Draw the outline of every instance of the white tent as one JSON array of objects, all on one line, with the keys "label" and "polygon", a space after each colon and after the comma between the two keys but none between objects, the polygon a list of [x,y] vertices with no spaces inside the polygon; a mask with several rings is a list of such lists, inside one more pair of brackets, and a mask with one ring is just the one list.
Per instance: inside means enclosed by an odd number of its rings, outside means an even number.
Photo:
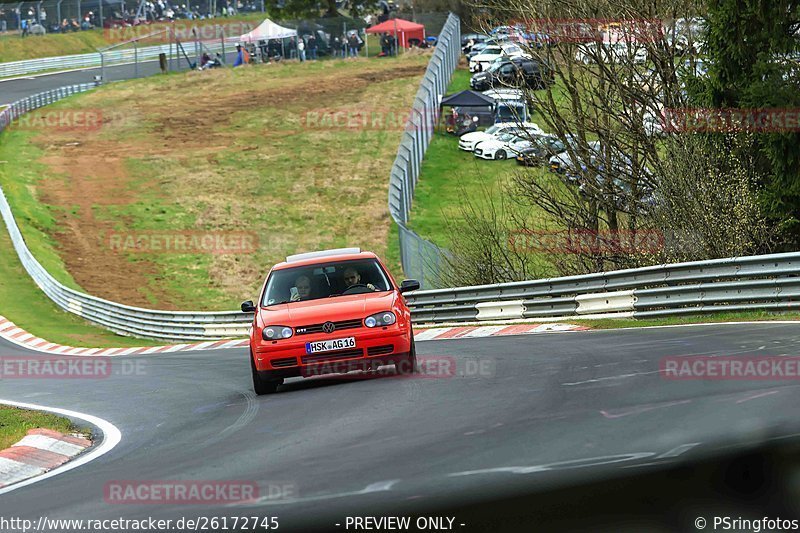
[{"label": "white tent", "polygon": [[283,27],[266,18],[258,27],[247,33],[237,37],[232,37],[227,40],[242,42],[253,42],[263,40],[289,38],[297,35],[296,30]]}]

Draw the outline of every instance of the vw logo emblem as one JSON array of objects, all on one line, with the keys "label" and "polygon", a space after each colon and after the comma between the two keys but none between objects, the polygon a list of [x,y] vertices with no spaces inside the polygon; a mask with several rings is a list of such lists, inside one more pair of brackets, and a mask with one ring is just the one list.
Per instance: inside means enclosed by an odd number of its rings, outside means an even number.
[{"label": "vw logo emblem", "polygon": [[323,324],[322,328],[323,332],[328,333],[328,334],[334,332],[336,328],[335,324],[332,322],[328,321]]}]

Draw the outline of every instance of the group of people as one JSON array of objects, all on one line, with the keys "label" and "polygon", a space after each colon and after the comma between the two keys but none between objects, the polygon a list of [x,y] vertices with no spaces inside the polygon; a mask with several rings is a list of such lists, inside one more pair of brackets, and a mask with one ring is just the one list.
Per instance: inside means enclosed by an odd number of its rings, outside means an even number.
[{"label": "group of people", "polygon": [[381,56],[392,56],[396,55],[397,41],[394,35],[387,33],[383,33],[380,38],[381,50]]},{"label": "group of people", "polygon": [[[213,9],[211,0],[207,0],[197,3],[172,3],[168,0],[149,0],[143,4],[140,11],[138,2],[134,2],[132,8],[120,10],[116,4],[110,5],[102,21],[97,13],[91,10],[79,17],[66,17],[49,21],[46,7],[40,4],[34,4],[27,8],[16,6],[0,7],[0,33],[17,30],[24,36],[48,33],[63,33],[97,28],[103,25],[116,24],[134,24],[142,22],[170,21],[180,19],[201,20],[218,16],[232,16],[242,13],[255,12],[261,9],[260,3],[255,0],[217,0]],[[74,6],[62,6],[68,13],[74,12]]]},{"label": "group of people", "polygon": [[234,67],[251,63],[279,61],[283,58],[296,58],[303,62],[309,60],[317,60],[321,52],[327,52],[333,57],[359,57],[364,41],[356,31],[351,31],[346,34],[336,35],[327,44],[323,41],[321,35],[307,34],[287,39],[282,43],[280,39],[262,40],[255,43],[245,42],[237,46],[237,55],[234,61]]}]

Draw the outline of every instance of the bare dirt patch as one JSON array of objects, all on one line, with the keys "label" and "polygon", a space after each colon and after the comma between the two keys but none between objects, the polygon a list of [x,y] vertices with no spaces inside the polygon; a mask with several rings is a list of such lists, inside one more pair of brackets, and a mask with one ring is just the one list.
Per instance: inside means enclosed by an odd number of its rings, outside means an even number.
[{"label": "bare dirt patch", "polygon": [[[45,154],[41,160],[52,172],[36,189],[40,200],[56,209],[57,230],[51,234],[68,271],[81,287],[94,295],[134,305],[167,309],[230,309],[237,298],[252,296],[270,264],[290,252],[332,245],[347,239],[383,254],[390,224],[385,199],[389,171],[400,135],[400,131],[303,131],[296,123],[303,110],[332,106],[392,105],[409,107],[426,63],[418,57],[400,61],[362,61],[316,70],[297,68],[297,74],[271,77],[269,67],[194,73],[151,84],[143,80],[109,87],[80,99],[80,105],[103,109],[104,126],[96,131],[73,132],[45,131],[34,139]],[[167,230],[252,231],[261,236],[259,252],[246,255],[213,255],[195,260],[166,255],[149,256],[121,254],[109,248],[109,232],[158,227]],[[206,97],[189,101],[186,94]],[[156,216],[162,217],[163,225],[155,224]]]}]

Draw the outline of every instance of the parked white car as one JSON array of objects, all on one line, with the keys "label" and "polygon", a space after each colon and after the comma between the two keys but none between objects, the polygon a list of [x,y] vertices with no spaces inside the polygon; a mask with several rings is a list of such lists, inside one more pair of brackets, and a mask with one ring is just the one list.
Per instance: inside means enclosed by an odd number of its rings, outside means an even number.
[{"label": "parked white car", "polygon": [[503,43],[499,45],[488,46],[480,53],[470,59],[469,66],[470,72],[478,72],[487,69],[493,61],[500,57],[516,57],[525,55],[523,49],[519,46],[513,43]]},{"label": "parked white car", "polygon": [[602,43],[599,48],[597,42],[592,42],[584,45],[579,48],[576,53],[576,61],[586,64],[593,64],[598,56],[605,62],[626,63],[642,64],[647,62],[647,53],[645,48],[639,43],[632,43],[630,44],[622,42],[612,43]]},{"label": "parked white car", "polygon": [[504,122],[506,123],[498,123],[491,126],[484,131],[479,131],[468,133],[460,137],[459,142],[459,148],[465,151],[472,152],[477,144],[481,142],[494,139],[499,135],[505,133],[510,133],[522,136],[529,135],[543,135],[544,133],[538,125],[533,123]]},{"label": "parked white car", "polygon": [[475,157],[491,160],[505,160],[510,156],[514,157],[519,153],[526,148],[530,148],[532,144],[529,138],[522,137],[512,133],[503,133],[494,138],[477,143],[473,151]]}]

